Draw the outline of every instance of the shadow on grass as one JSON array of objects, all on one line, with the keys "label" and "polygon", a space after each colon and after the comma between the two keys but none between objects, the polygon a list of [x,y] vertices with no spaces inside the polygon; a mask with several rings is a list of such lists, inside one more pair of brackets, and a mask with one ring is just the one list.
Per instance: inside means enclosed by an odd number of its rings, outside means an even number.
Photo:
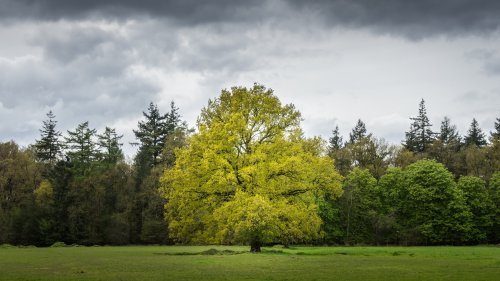
[{"label": "shadow on grass", "polygon": [[224,250],[219,250],[212,248],[205,251],[199,252],[183,252],[163,253],[154,253],[152,254],[159,255],[167,255],[182,256],[203,255],[233,255],[245,253],[249,253],[246,251],[235,251],[226,249]]}]

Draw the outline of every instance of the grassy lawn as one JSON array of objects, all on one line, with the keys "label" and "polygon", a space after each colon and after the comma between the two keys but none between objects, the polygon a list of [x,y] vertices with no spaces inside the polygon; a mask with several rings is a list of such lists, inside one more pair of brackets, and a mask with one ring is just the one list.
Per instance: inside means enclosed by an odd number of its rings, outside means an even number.
[{"label": "grassy lawn", "polygon": [[[50,248],[22,248],[0,247],[0,280],[385,280],[500,280],[500,247],[313,247],[294,247],[290,249],[274,248],[264,248],[261,254],[247,253],[249,247],[203,246],[128,246],[124,247],[72,247]],[[218,251],[206,251],[213,248]]]}]

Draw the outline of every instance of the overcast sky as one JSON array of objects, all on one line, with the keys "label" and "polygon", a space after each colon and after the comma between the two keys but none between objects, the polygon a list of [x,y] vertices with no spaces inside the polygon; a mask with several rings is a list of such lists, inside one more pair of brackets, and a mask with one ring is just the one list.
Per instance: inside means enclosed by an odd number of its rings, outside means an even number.
[{"label": "overcast sky", "polygon": [[302,124],[307,136],[319,135],[328,138],[337,124],[345,139],[359,117],[366,123],[368,131],[395,144],[400,143],[409,127],[409,117],[417,115],[419,99],[425,99],[429,116],[437,132],[443,116],[449,116],[462,135],[466,132],[474,116],[486,133],[492,130],[495,118],[500,116],[500,1],[465,0],[415,1],[394,0],[314,1],[240,1],[228,0],[206,1],[183,0],[171,1],[152,0],[132,1],[106,0],[83,1],[55,0],[34,1],[24,0],[0,0],[0,141],[13,140],[24,146],[33,143],[49,110],[55,112],[59,131],[73,130],[80,122],[89,121],[91,127],[101,130],[108,125],[124,135],[124,149],[130,157],[133,152],[128,143],[134,140],[132,131],[151,101],[157,104],[162,112],[166,112],[172,99],[177,104],[184,119],[192,128],[201,109],[209,99],[217,97],[221,89],[233,86],[251,86],[255,81],[273,89],[282,102],[295,104],[305,118]]}]

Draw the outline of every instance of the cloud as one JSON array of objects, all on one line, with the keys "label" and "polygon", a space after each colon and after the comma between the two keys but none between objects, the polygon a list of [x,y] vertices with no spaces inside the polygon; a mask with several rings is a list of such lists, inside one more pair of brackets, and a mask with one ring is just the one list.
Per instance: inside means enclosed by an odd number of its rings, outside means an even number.
[{"label": "cloud", "polygon": [[[306,119],[303,125],[308,135],[329,136],[336,123],[346,135],[360,117],[376,135],[398,143],[407,128],[407,116],[413,114],[421,97],[436,102],[435,111],[442,109],[453,117],[455,109],[446,107],[454,95],[465,92],[488,93],[500,87],[490,74],[498,73],[498,43],[498,18],[491,15],[500,14],[497,2],[477,1],[307,1],[150,1],[56,1],[0,0],[0,37],[8,39],[9,44],[0,45],[0,114],[2,120],[15,119],[19,125],[0,124],[0,142],[6,137],[30,143],[36,138],[41,122],[49,109],[55,110],[61,131],[71,129],[84,120],[97,127],[114,126],[127,143],[134,139],[132,131],[150,101],[158,103],[162,112],[168,110],[170,101],[174,100],[191,126],[208,99],[217,96],[221,89],[237,85],[248,86],[257,81],[274,89],[284,103],[294,103]],[[484,108],[479,100],[474,106],[475,110]],[[465,56],[466,50],[480,50]],[[489,108],[485,114],[491,119],[492,112]],[[460,112],[469,119],[470,111]],[[456,102],[457,111],[464,106]]]},{"label": "cloud", "polygon": [[482,71],[489,75],[495,76],[500,74],[500,54],[498,50],[492,49],[475,49],[468,52],[464,56],[472,61],[479,62],[482,66]]},{"label": "cloud", "polygon": [[277,24],[287,18],[295,20],[299,19],[308,24],[323,24],[330,27],[351,28],[365,28],[371,31],[414,39],[420,39],[430,36],[442,35],[453,36],[479,34],[485,35],[498,30],[500,23],[500,2],[493,0],[444,0],[440,1],[426,0],[413,1],[393,0],[314,0],[310,1],[292,0],[271,1],[245,0],[227,0],[205,1],[186,0],[168,1],[156,0],[134,1],[107,0],[77,1],[53,0],[38,1],[20,0],[0,0],[0,16],[4,21],[37,20],[57,21],[62,19],[69,20],[92,18],[103,18],[121,20],[136,18],[155,18],[164,19],[181,26],[189,26],[224,23],[243,23],[254,24],[267,21]]},{"label": "cloud", "polygon": [[321,0],[305,1],[293,0],[289,2],[299,9],[318,15],[328,26],[338,26],[350,28],[365,28],[374,32],[406,37],[412,39],[421,39],[429,36],[444,35],[452,36],[465,35],[484,35],[498,30],[500,23],[500,2],[493,0],[444,0],[440,1],[426,0],[413,1],[391,0],[381,0],[377,1],[363,0],[346,1],[342,0]]},{"label": "cloud", "polygon": [[180,24],[187,25],[193,25],[220,22],[237,21],[255,19],[260,16],[259,11],[262,7],[268,4],[257,0],[236,1],[230,0],[203,1],[189,0],[176,1],[168,0],[146,0],[142,1],[126,0],[98,0],[76,1],[54,0],[37,1],[23,0],[0,0],[0,16],[5,20],[22,20],[28,18],[33,19],[55,21],[63,19],[83,19],[91,17],[96,18],[109,18],[120,19],[134,17],[146,17],[169,18]]}]

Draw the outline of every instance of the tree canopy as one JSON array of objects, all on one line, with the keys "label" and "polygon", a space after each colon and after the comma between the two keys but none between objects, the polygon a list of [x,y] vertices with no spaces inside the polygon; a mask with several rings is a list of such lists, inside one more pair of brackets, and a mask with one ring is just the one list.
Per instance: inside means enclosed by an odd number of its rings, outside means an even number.
[{"label": "tree canopy", "polygon": [[321,221],[318,215],[316,200],[326,192],[337,197],[341,192],[339,175],[335,170],[331,159],[322,155],[319,139],[305,139],[299,127],[300,113],[290,104],[284,106],[269,88],[255,84],[252,88],[236,87],[223,91],[219,97],[209,101],[198,119],[198,131],[191,138],[188,146],[177,151],[176,165],[162,176],[162,191],[167,201],[165,207],[171,237],[178,242],[233,243],[249,243],[252,251],[260,251],[260,246],[265,243],[277,242],[285,244],[310,240],[319,237]]}]

